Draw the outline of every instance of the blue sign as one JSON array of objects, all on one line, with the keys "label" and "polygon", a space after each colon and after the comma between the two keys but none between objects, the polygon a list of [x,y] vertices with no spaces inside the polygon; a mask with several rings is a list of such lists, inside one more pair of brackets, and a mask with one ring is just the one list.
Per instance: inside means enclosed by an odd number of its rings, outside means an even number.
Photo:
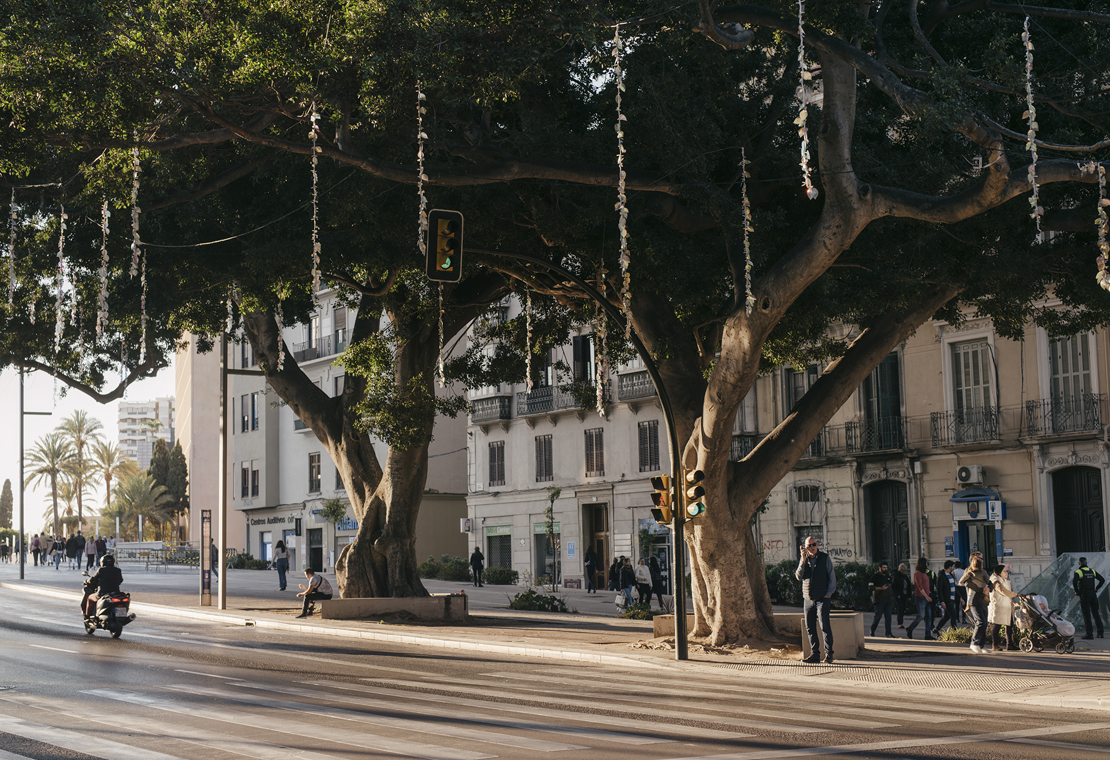
[{"label": "blue sign", "polygon": [[568,541],[566,545],[567,547],[567,555],[568,559],[574,559],[576,556],[576,541]]},{"label": "blue sign", "polygon": [[354,518],[348,517],[344,517],[336,523],[336,530],[358,530],[358,522]]}]

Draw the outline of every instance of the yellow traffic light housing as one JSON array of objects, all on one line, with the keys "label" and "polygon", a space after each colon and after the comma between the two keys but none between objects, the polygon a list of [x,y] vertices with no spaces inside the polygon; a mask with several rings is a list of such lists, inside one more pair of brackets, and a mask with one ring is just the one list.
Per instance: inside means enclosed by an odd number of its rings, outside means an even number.
[{"label": "yellow traffic light housing", "polygon": [[695,518],[705,513],[706,507],[704,499],[705,489],[701,484],[705,476],[701,470],[691,470],[684,473],[684,479],[687,485],[684,492],[685,500],[685,511],[687,518]]},{"label": "yellow traffic light housing", "polygon": [[651,511],[654,518],[659,524],[671,524],[673,517],[672,504],[671,479],[668,475],[652,476],[650,481],[654,491],[651,496],[654,506]]},{"label": "yellow traffic light housing", "polygon": [[463,216],[460,212],[436,209],[429,212],[426,269],[426,274],[429,280],[441,282],[457,282],[461,281],[463,241]]}]

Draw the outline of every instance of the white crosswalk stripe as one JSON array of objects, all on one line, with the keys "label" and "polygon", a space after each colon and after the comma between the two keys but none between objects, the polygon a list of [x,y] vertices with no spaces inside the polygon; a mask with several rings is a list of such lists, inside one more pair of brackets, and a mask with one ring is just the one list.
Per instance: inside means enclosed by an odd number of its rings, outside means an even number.
[{"label": "white crosswalk stripe", "polygon": [[227,723],[313,739],[320,741],[348,745],[375,751],[434,760],[482,760],[497,756],[475,751],[463,750],[405,740],[398,740],[365,732],[322,725],[318,723],[290,721],[286,718],[232,710],[198,707],[175,700],[168,700],[127,691],[110,689],[95,689],[82,692],[103,699],[109,699],[162,710],[177,714],[184,714],[205,720]]},{"label": "white crosswalk stripe", "polygon": [[[0,714],[0,731],[107,760],[181,760],[176,757],[162,753],[138,748],[60,727],[32,722],[5,714]],[[3,701],[12,702],[5,696]]]}]

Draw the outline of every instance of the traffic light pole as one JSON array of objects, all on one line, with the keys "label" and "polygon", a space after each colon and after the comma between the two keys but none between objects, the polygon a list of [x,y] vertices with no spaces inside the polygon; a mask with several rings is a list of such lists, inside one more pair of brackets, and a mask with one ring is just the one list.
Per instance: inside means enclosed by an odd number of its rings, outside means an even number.
[{"label": "traffic light pole", "polygon": [[[660,375],[652,357],[634,331],[629,331],[630,340],[643,362],[656,390],[665,418],[668,440],[671,452],[672,480],[675,490],[675,504],[673,510],[673,549],[672,578],[674,585],[674,608],[675,647],[676,661],[688,660],[685,577],[686,551],[684,532],[685,514],[685,484],[683,469],[681,465],[681,452],[673,410]],[[617,325],[625,327],[625,320],[622,313],[585,280],[559,265],[525,253],[481,248],[468,244],[466,250],[476,253],[515,259],[542,267],[571,281],[596,302]]]}]

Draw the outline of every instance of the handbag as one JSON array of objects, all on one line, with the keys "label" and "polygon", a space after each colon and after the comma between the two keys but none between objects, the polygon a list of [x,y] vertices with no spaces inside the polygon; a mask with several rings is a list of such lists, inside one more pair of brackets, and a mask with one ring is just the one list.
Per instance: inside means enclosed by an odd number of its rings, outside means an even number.
[{"label": "handbag", "polygon": [[623,607],[626,606],[627,598],[623,592],[617,592],[615,600],[615,604],[619,607]]}]

